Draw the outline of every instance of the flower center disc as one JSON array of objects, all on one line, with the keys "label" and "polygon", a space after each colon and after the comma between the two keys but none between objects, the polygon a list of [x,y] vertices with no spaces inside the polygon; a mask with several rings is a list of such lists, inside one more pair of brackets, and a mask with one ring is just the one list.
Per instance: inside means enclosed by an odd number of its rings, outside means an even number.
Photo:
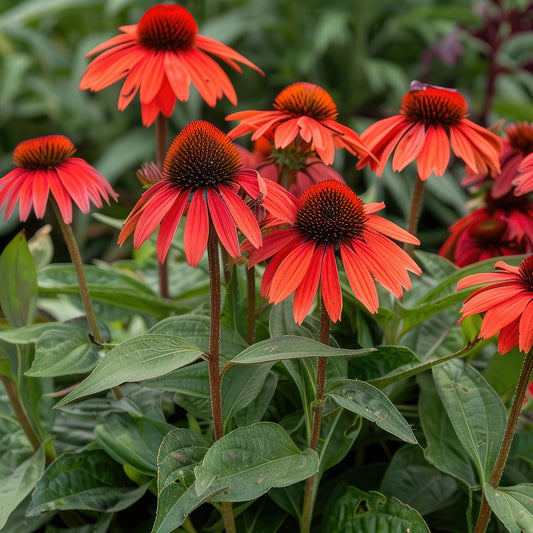
[{"label": "flower center disc", "polygon": [[214,186],[218,183],[232,181],[238,171],[242,166],[242,161],[239,153],[227,135],[207,121],[198,120],[187,125],[174,140],[166,155],[163,166],[163,174],[165,178],[175,182],[182,187],[195,190],[201,187]]},{"label": "flower center disc", "polygon": [[332,180],[325,180],[310,187],[304,192],[301,198],[301,204],[297,214],[296,226],[311,239],[321,243],[338,243],[351,240],[362,234],[367,218],[362,200],[345,184]]},{"label": "flower center disc", "polygon": [[519,274],[522,279],[528,284],[531,289],[533,289],[533,255],[530,256],[523,260],[519,268]]},{"label": "flower center disc", "polygon": [[158,51],[177,51],[191,48],[194,44],[198,29],[197,25],[193,17],[185,8],[175,5],[157,5],[148,9],[145,14],[141,17],[137,26],[138,42],[144,47]]},{"label": "flower center disc", "polygon": [[468,234],[473,238],[483,243],[489,244],[494,243],[500,243],[502,240],[507,230],[507,224],[504,220],[489,218],[489,219],[481,221],[471,226],[468,230]]},{"label": "flower center disc", "polygon": [[76,150],[72,142],[67,137],[60,135],[49,135],[51,136],[38,137],[21,142],[14,150],[13,160],[16,165],[23,168],[35,170],[38,169],[45,169],[57,166],[73,156]]},{"label": "flower center disc", "polygon": [[426,126],[448,126],[453,125],[465,118],[467,109],[466,102],[460,93],[452,89],[437,88],[429,86],[423,86],[423,88],[418,90],[413,90],[407,93],[402,100],[401,109],[401,113],[417,121],[424,122]]},{"label": "flower center disc", "polygon": [[334,120],[337,116],[337,110],[335,104],[329,94],[322,88],[316,85],[305,82],[299,82],[286,87],[276,98],[273,105],[278,111],[287,111],[297,116],[308,116],[318,120]]},{"label": "flower center disc", "polygon": [[533,152],[533,126],[525,122],[521,122],[507,127],[505,131],[506,134],[512,147],[520,151],[525,155],[527,155]]}]

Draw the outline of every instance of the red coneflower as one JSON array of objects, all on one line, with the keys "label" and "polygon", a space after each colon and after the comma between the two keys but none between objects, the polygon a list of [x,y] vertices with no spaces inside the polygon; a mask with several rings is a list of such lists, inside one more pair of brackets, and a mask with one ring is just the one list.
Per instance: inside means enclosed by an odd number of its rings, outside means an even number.
[{"label": "red coneflower", "polygon": [[236,138],[253,131],[252,140],[259,139],[262,135],[274,141],[275,148],[280,149],[285,148],[295,140],[298,136],[314,150],[318,156],[325,164],[329,165],[333,164],[335,148],[345,148],[359,157],[365,156],[371,158],[368,150],[354,131],[336,121],[338,113],[336,106],[331,97],[322,87],[306,82],[297,82],[287,87],[275,98],[273,106],[276,110],[270,111],[261,111],[253,110],[234,113],[227,116],[225,120],[238,120],[242,122],[228,133],[231,138]]},{"label": "red coneflower", "polygon": [[498,272],[476,274],[468,276],[459,281],[457,285],[458,290],[481,284],[488,284],[475,291],[466,299],[462,309],[463,317],[484,312],[479,338],[487,339],[498,333],[498,349],[503,355],[517,345],[521,351],[528,353],[533,345],[533,255],[523,260],[519,268],[509,265],[503,261],[499,261],[494,265]]},{"label": "red coneflower", "polygon": [[37,218],[43,218],[50,192],[56,202],[64,222],[70,224],[72,220],[72,200],[85,214],[89,211],[91,202],[100,209],[104,199],[109,205],[109,197],[117,200],[117,195],[105,178],[81,158],[73,157],[76,149],[71,140],[61,135],[51,135],[30,139],[22,142],[15,148],[13,158],[16,168],[0,179],[0,207],[6,206],[5,216],[7,221],[19,201],[20,220],[25,221],[33,208]]},{"label": "red coneflower", "polygon": [[356,168],[361,168],[368,164],[380,177],[386,164],[393,151],[392,170],[401,172],[405,167],[416,159],[419,178],[424,182],[433,172],[437,177],[443,174],[449,162],[451,151],[458,157],[462,159],[473,172],[497,174],[500,170],[499,157],[502,147],[502,141],[497,135],[467,119],[467,103],[457,90],[433,86],[414,81],[402,101],[400,114],[378,121],[372,125],[361,135],[361,139],[377,160],[370,157],[362,158]]},{"label": "red coneflower", "polygon": [[249,266],[272,257],[264,273],[261,290],[263,296],[270,298],[270,302],[276,304],[294,292],[294,317],[296,322],[301,324],[310,308],[320,285],[325,308],[331,320],[335,322],[341,318],[342,299],[336,260],[339,256],[355,296],[372,314],[378,310],[378,299],[374,279],[399,298],[411,285],[407,270],[419,274],[420,269],[407,253],[389,239],[418,244],[417,239],[399,227],[374,213],[384,207],[384,203],[364,204],[356,194],[346,185],[333,180],[328,180],[319,183],[306,190],[296,205],[292,206],[292,215],[289,228],[276,230],[264,237],[262,248],[250,253]]},{"label": "red coneflower", "polygon": [[141,18],[138,24],[119,27],[122,33],[101,44],[89,52],[87,56],[102,53],[87,66],[80,83],[80,89],[101,90],[121,79],[126,78],[119,97],[118,108],[122,111],[127,107],[139,90],[143,124],[148,127],[156,118],[159,112],[168,117],[172,114],[176,100],[187,101],[189,97],[189,89],[192,82],[206,103],[212,107],[225,95],[232,104],[238,104],[235,91],[226,73],[208,54],[214,55],[241,73],[239,62],[263,73],[258,67],[231,48],[211,38],[199,35],[197,25],[191,14],[182,6],[165,4],[152,6]]},{"label": "red coneflower", "polygon": [[208,122],[199,120],[188,124],[175,139],[168,151],[163,164],[162,179],[150,187],[142,196],[129,215],[119,236],[119,244],[123,243],[130,234],[134,232],[134,246],[138,247],[150,236],[157,226],[161,223],[157,243],[158,260],[164,261],[176,230],[183,214],[187,209],[187,220],[185,225],[184,244],[187,260],[191,266],[196,266],[207,247],[210,219],[222,244],[231,256],[236,257],[240,254],[236,225],[255,248],[259,247],[262,239],[258,224],[251,210],[238,193],[241,189],[254,199],[258,199],[266,209],[282,220],[287,220],[293,199],[280,185],[261,179],[255,170],[244,169],[239,153],[227,135]]}]

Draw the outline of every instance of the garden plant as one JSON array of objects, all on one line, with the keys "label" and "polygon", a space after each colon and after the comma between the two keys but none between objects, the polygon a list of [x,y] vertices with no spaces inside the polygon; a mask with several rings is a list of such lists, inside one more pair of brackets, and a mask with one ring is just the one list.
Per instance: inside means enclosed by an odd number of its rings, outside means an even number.
[{"label": "garden plant", "polygon": [[523,0],[367,2],[362,0],[212,0],[157,3],[146,0],[8,0],[0,14],[0,533],[245,532],[408,533],[533,533],[533,61],[533,3]]}]

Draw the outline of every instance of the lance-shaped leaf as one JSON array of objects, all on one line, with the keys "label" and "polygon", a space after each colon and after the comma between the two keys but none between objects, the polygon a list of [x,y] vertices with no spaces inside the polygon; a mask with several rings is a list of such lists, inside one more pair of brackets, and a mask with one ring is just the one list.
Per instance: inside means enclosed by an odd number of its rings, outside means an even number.
[{"label": "lance-shaped leaf", "polygon": [[76,399],[108,389],[126,382],[135,382],[157,377],[189,364],[201,356],[202,351],[197,347],[181,338],[169,335],[145,334],[127,340],[121,343],[109,352],[100,362],[89,376],[75,389],[58,403],[56,407],[64,405]]},{"label": "lance-shaped leaf", "polygon": [[346,356],[354,357],[368,354],[375,349],[341,349],[325,345],[313,339],[290,335],[285,335],[279,337],[271,338],[257,343],[247,348],[234,357],[225,367],[226,371],[231,365],[238,364],[253,364],[271,362],[290,359],[298,359],[308,357],[323,357]]},{"label": "lance-shaped leaf", "polygon": [[301,452],[283,428],[276,424],[268,422],[260,422],[247,427],[236,429],[215,442],[206,454],[202,463],[195,469],[197,494],[200,495],[207,491],[225,490],[213,498],[218,501],[247,501],[257,498],[273,487],[284,487],[301,481],[315,474],[318,470],[318,454],[309,448]]},{"label": "lance-shaped leaf", "polygon": [[484,486],[485,495],[490,506],[495,514],[503,523],[510,533],[514,533],[529,532],[533,531],[533,484],[519,484],[511,487],[499,488],[495,489],[489,483],[485,483]]}]

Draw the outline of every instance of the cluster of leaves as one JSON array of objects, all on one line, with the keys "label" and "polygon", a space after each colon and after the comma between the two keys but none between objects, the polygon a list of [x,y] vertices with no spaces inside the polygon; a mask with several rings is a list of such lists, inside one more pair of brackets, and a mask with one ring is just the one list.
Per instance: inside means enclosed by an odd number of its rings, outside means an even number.
[{"label": "cluster of leaves", "polygon": [[[342,321],[333,328],[331,348],[318,343],[318,319],[311,314],[301,327],[293,324],[291,302],[258,308],[255,345],[246,343],[246,280],[243,265],[234,265],[223,296],[222,356],[223,360],[222,401],[226,435],[213,445],[207,367],[202,355],[208,351],[209,305],[207,266],[187,267],[178,237],[170,254],[170,299],[157,297],[155,246],[150,241],[131,259],[117,259],[114,230],[105,230],[100,240],[88,239],[88,229],[119,228],[128,206],[124,204],[91,218],[77,217],[78,241],[85,245],[85,257],[98,258],[86,270],[90,292],[109,343],[98,347],[88,339],[74,267],[59,262],[48,234],[41,232],[28,241],[9,224],[0,229],[6,245],[0,257],[0,305],[5,319],[0,326],[0,527],[1,533],[115,531],[220,531],[219,502],[236,502],[237,530],[270,533],[294,530],[300,516],[304,479],[315,474],[320,481],[314,522],[318,531],[343,532],[469,532],[479,506],[482,485],[499,520],[511,532],[533,531],[532,484],[533,432],[526,426],[516,437],[500,490],[487,484],[505,428],[506,411],[522,359],[518,352],[499,357],[492,343],[474,341],[479,325],[474,318],[457,325],[458,310],[468,291],[455,292],[456,281],[469,274],[493,269],[493,259],[461,270],[431,253],[416,253],[424,272],[401,302],[380,292],[381,310],[372,316],[351,296],[347,280],[343,281],[345,308]],[[200,22],[202,32],[238,47],[270,74],[264,80],[245,73],[239,83],[238,97],[245,108],[267,108],[279,88],[302,78],[330,89],[346,122],[359,131],[379,110],[396,109],[411,79],[430,76],[433,83],[467,89],[474,104],[481,104],[486,77],[482,20],[465,2],[355,2],[207,0],[186,5]],[[23,139],[45,133],[63,133],[71,137],[87,159],[131,200],[139,196],[133,169],[153,156],[152,131],[142,128],[134,105],[119,115],[113,89],[92,96],[76,90],[84,53],[124,24],[137,20],[151,2],[112,0],[33,1],[14,4],[0,16],[0,77],[1,169],[8,170],[13,146]],[[451,174],[427,185],[428,231],[421,236],[430,249],[461,211],[464,194]],[[398,216],[404,219],[412,175],[375,177],[355,173],[353,161],[337,161],[349,181],[372,199],[389,199]],[[528,119],[531,96],[529,71],[502,73],[495,107],[501,117]],[[317,453],[307,448],[312,420],[316,356],[329,357],[322,435]],[[194,97],[171,118],[176,131],[201,114],[222,126],[228,106],[206,111]],[[42,444],[33,449],[18,421],[9,392],[15,386],[25,411]],[[464,48],[447,69],[431,58],[450,35]],[[501,48],[500,63],[529,46],[530,32]],[[119,386],[124,396],[117,401],[108,389]],[[517,266],[522,257],[508,259]]]}]

